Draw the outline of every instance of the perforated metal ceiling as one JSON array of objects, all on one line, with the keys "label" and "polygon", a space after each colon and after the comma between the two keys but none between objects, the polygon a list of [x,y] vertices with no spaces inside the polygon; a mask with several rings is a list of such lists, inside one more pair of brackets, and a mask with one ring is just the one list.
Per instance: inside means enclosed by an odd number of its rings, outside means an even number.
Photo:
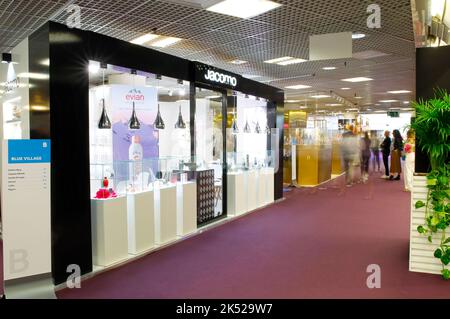
[{"label": "perforated metal ceiling", "polygon": [[[359,106],[370,104],[372,109],[397,106],[404,107],[402,101],[414,99],[415,51],[410,0],[277,0],[282,6],[264,14],[246,20],[207,11],[199,6],[192,5],[192,1],[174,0],[86,0],[74,1],[52,0],[0,0],[0,52],[8,51],[48,19],[65,24],[68,13],[63,10],[70,2],[81,6],[82,29],[90,30],[129,41],[156,28],[158,34],[183,38],[184,40],[170,47],[159,50],[188,59],[201,61],[240,74],[260,76],[254,79],[282,88],[298,84],[311,85],[312,89],[300,90],[286,89],[286,99],[304,99],[304,92],[335,92]],[[288,66],[267,64],[262,61],[283,56],[291,56],[307,59],[309,55],[309,35],[347,31],[366,33],[366,38],[353,41],[353,52],[373,50],[388,54],[383,56],[364,60],[346,59],[307,62]],[[366,24],[367,16],[367,5],[377,3],[381,8],[381,29],[368,29]],[[340,79],[358,76],[372,77],[373,81],[366,83],[344,83]],[[412,93],[399,96],[385,93],[387,90],[410,90]],[[395,99],[400,101],[390,104],[373,105],[384,99]],[[249,62],[238,66],[228,62],[234,59],[244,60]],[[327,71],[321,70],[325,66],[336,66],[337,70]],[[311,104],[322,106],[323,102],[312,100]],[[350,87],[351,90],[341,91],[341,87]],[[364,98],[354,99],[355,94]]]}]

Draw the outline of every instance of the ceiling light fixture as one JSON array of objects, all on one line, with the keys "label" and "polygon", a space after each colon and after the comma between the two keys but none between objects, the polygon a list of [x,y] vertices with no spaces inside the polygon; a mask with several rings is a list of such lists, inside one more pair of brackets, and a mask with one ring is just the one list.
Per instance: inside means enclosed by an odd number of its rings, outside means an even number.
[{"label": "ceiling light fixture", "polygon": [[387,93],[394,94],[402,94],[411,93],[411,91],[407,90],[396,90],[392,91],[387,91]]},{"label": "ceiling light fixture", "polygon": [[111,127],[111,123],[109,118],[107,114],[105,103],[105,69],[102,69],[102,89],[103,97],[100,101],[102,108],[102,110],[100,118],[98,124],[98,128],[101,129],[110,129]]},{"label": "ceiling light fixture", "polygon": [[183,119],[181,109],[181,104],[179,107],[179,114],[177,122],[175,124],[175,128],[178,129],[185,129],[186,127],[186,125]]},{"label": "ceiling light fixture", "polygon": [[326,70],[334,70],[338,68],[331,66],[327,66],[329,67],[324,67],[321,69]]},{"label": "ceiling light fixture", "polygon": [[403,101],[403,104],[409,104],[411,102],[407,101]]},{"label": "ceiling light fixture", "polygon": [[307,60],[299,58],[294,58],[296,59],[292,59],[285,61],[283,61],[276,64],[283,66],[289,65],[296,64],[304,62],[308,61]]},{"label": "ceiling light fixture", "polygon": [[279,7],[282,5],[273,1],[265,0],[224,0],[207,8],[206,10],[221,14],[228,15],[244,19],[251,18]]},{"label": "ceiling light fixture", "polygon": [[2,53],[2,58],[1,63],[8,64],[6,63],[11,63],[12,61],[12,54],[10,53]]},{"label": "ceiling light fixture", "polygon": [[172,45],[182,40],[181,38],[171,37],[166,37],[164,38],[151,43],[151,46],[155,47],[164,48]]},{"label": "ceiling light fixture", "polygon": [[165,129],[165,125],[160,113],[160,106],[158,103],[158,108],[157,115],[154,122],[154,127],[157,129]]},{"label": "ceiling light fixture", "polygon": [[342,90],[350,90],[352,88],[345,87],[343,88],[340,89]]},{"label": "ceiling light fixture", "polygon": [[251,133],[251,129],[248,123],[248,121],[246,118],[246,123],[244,127],[244,133]]},{"label": "ceiling light fixture", "polygon": [[366,35],[362,33],[353,33],[352,35],[352,39],[360,39],[365,37]]},{"label": "ceiling light fixture", "polygon": [[319,94],[320,95],[313,95],[310,97],[319,99],[322,98],[328,98],[331,96],[327,95],[323,95]]},{"label": "ceiling light fixture", "polygon": [[391,103],[399,101],[397,100],[381,100],[378,102],[385,103]]},{"label": "ceiling light fixture", "polygon": [[296,103],[301,102],[301,100],[285,100],[285,103]]},{"label": "ceiling light fixture", "polygon": [[128,124],[130,130],[136,130],[140,129],[140,122],[138,118],[137,117],[135,109],[135,103],[133,100],[132,105],[132,114]]},{"label": "ceiling light fixture", "polygon": [[248,63],[248,61],[236,59],[229,62],[233,64],[239,65],[243,64]]},{"label": "ceiling light fixture", "polygon": [[284,88],[289,89],[296,89],[294,90],[300,89],[311,88],[311,86],[299,84],[297,85],[287,86]]},{"label": "ceiling light fixture", "polygon": [[283,57],[282,57],[269,60],[264,61],[264,63],[274,64],[277,63],[293,59],[293,57],[287,56]]},{"label": "ceiling light fixture", "polygon": [[151,41],[154,40],[159,37],[159,35],[151,33],[149,33],[144,35],[143,35],[130,41],[131,43],[141,45],[143,44]]},{"label": "ceiling light fixture", "polygon": [[361,82],[370,81],[374,80],[372,78],[364,77],[356,77],[352,78],[348,78],[340,80],[342,81],[351,82]]}]

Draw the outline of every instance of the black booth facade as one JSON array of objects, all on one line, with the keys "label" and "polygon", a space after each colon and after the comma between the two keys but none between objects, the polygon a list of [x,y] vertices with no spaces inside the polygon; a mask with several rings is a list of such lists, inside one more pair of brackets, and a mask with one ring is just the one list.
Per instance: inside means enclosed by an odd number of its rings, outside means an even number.
[{"label": "black booth facade", "polygon": [[[283,109],[284,91],[208,65],[190,61],[126,42],[91,32],[74,29],[50,21],[29,37],[29,73],[48,73],[48,81],[30,79],[30,105],[34,103],[48,107],[48,112],[30,110],[30,139],[50,138],[52,142],[51,186],[52,272],[55,284],[61,284],[67,280],[67,266],[73,264],[80,265],[82,275],[93,271],[91,220],[91,208],[90,155],[89,99],[90,81],[88,67],[90,61],[96,61],[104,65],[112,65],[177,79],[179,83],[188,82],[189,118],[188,135],[190,135],[190,155],[198,156],[199,142],[195,137],[200,134],[197,116],[199,101],[199,92],[210,90],[219,93],[215,98],[222,110],[214,118],[218,130],[221,125],[223,160],[220,167],[222,171],[221,190],[222,215],[196,222],[200,226],[227,216],[229,199],[227,189],[229,189],[227,174],[229,167],[228,159],[238,156],[235,149],[232,156],[227,156],[233,146],[227,145],[227,138],[230,128],[230,111],[236,110],[236,101],[245,97],[236,97],[237,93],[247,96],[255,96],[258,101],[264,100],[263,104],[266,110],[264,122],[268,132],[267,137],[257,137],[266,141],[264,145],[278,153],[271,156],[278,159],[282,158],[282,147],[272,147],[276,144],[283,145]],[[273,173],[272,185],[273,199],[278,200],[282,198],[282,164]],[[50,62],[48,68],[38,62],[46,59]]]}]

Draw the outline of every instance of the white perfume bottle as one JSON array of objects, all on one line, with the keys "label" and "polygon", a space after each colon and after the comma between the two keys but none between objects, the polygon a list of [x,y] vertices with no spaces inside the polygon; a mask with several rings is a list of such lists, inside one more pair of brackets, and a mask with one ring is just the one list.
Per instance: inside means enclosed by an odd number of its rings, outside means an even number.
[{"label": "white perfume bottle", "polygon": [[132,142],[129,148],[129,158],[130,162],[129,167],[129,174],[130,182],[135,186],[134,189],[138,188],[139,184],[138,178],[142,171],[143,149],[140,143],[140,136],[136,135],[132,137]]}]

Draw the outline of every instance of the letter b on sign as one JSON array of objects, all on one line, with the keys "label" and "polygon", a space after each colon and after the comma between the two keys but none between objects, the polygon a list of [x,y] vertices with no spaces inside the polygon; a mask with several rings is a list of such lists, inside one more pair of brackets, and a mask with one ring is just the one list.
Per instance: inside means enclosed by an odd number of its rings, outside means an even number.
[{"label": "letter b on sign", "polygon": [[11,274],[16,274],[21,273],[27,270],[29,266],[28,255],[27,251],[23,249],[18,249],[14,250],[10,250],[10,260],[9,264]]},{"label": "letter b on sign", "polygon": [[370,289],[377,288],[381,288],[381,269],[379,265],[375,264],[371,264],[367,266],[367,270],[366,271],[367,273],[371,273],[367,278],[366,283],[368,288]]}]

